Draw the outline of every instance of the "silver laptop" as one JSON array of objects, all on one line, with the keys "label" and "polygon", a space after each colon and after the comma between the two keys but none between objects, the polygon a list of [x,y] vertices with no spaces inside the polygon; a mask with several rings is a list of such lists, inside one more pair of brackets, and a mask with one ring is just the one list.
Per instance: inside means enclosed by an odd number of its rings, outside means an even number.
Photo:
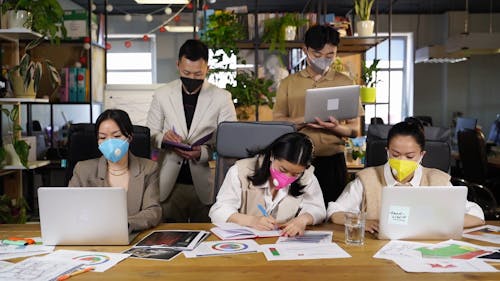
[{"label": "silver laptop", "polygon": [[465,186],[434,186],[430,187],[385,187],[382,191],[382,195],[379,228],[379,239],[458,239],[462,237],[467,191]]},{"label": "silver laptop", "polygon": [[338,120],[352,119],[358,116],[359,106],[360,85],[350,85],[346,86],[332,87],[307,89],[305,96],[305,109],[304,120],[306,123],[315,122],[315,117],[317,117],[324,121],[329,120],[329,116],[333,116]]},{"label": "silver laptop", "polygon": [[126,190],[122,188],[102,187],[40,187],[38,191],[39,209],[42,239],[44,244],[49,245],[127,245],[133,237],[128,231],[128,224]]}]

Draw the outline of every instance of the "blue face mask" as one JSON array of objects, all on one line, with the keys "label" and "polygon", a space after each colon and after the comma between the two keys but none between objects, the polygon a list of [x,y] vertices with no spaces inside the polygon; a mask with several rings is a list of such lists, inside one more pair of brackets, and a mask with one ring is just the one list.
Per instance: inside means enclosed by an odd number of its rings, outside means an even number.
[{"label": "blue face mask", "polygon": [[114,163],[118,162],[120,160],[124,157],[125,154],[127,154],[129,148],[129,144],[127,140],[119,139],[109,139],[99,144],[99,149],[102,153],[105,158],[110,161]]}]

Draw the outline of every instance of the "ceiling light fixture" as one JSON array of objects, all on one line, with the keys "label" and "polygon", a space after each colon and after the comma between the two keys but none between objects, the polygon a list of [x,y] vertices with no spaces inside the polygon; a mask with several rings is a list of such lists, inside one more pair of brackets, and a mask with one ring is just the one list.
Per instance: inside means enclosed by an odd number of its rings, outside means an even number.
[{"label": "ceiling light fixture", "polygon": [[454,63],[461,62],[467,60],[467,54],[463,52],[447,53],[445,46],[439,45],[430,45],[432,46],[427,46],[417,49],[415,53],[415,63]]},{"label": "ceiling light fixture", "polygon": [[187,4],[191,1],[189,0],[135,0],[136,3],[141,4]]},{"label": "ceiling light fixture", "polygon": [[[164,28],[169,32],[182,32],[186,33],[189,32],[193,32],[193,26],[168,26],[168,25]],[[198,27],[195,28],[196,32],[198,31]]]}]

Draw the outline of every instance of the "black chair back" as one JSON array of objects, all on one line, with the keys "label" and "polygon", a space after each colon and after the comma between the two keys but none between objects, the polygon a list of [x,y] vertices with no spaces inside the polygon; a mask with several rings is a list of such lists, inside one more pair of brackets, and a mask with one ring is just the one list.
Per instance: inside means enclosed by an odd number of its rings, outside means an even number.
[{"label": "black chair back", "polygon": [[486,143],[483,135],[481,132],[474,129],[466,129],[458,132],[458,146],[462,168],[463,177],[468,181],[475,182],[475,183],[484,184],[488,174],[488,167],[486,149]]},{"label": "black chair back", "polygon": [[[65,182],[67,185],[73,174],[73,169],[77,162],[100,157],[102,155],[98,148],[95,130],[95,124],[85,123],[79,123],[77,124],[72,124],[69,129],[68,136],[68,156],[66,170]],[[149,128],[143,126],[135,125],[133,127],[133,138],[129,148],[133,154],[139,157],[150,158],[151,154],[150,132]]]}]

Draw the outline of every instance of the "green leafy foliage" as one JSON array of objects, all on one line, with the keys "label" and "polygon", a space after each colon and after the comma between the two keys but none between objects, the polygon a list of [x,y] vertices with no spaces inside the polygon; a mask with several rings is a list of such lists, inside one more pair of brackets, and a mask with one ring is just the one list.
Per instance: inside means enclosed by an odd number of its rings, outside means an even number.
[{"label": "green leafy foliage", "polygon": [[1,6],[3,13],[9,10],[19,11],[20,10],[25,10],[30,13],[26,24],[28,28],[50,38],[50,40],[60,42],[61,35],[63,39],[66,35],[66,29],[64,26],[64,11],[57,0],[4,0]]},{"label": "green leafy foliage", "polygon": [[363,61],[362,65],[362,69],[361,78],[364,83],[366,87],[375,87],[378,80],[376,80],[376,72],[380,70],[381,69],[377,68],[380,59],[374,59],[371,65],[367,67],[365,63]]},{"label": "green leafy foliage", "polygon": [[360,20],[367,21],[365,20],[370,20],[371,9],[374,2],[374,0],[354,0],[354,6],[356,15],[358,15],[360,19]]},{"label": "green leafy foliage", "polygon": [[39,58],[34,58],[31,53],[32,49],[40,45],[44,40],[43,36],[27,44],[25,48],[25,52],[20,61],[19,64],[13,67],[9,71],[9,76],[11,77],[17,73],[20,75],[23,80],[24,90],[28,89],[30,83],[33,83],[35,93],[38,92],[39,87],[41,78],[43,74],[44,67],[48,72],[52,87],[55,91],[61,83],[60,75],[57,69],[51,61],[47,59]]},{"label": "green leafy foliage", "polygon": [[276,49],[283,54],[287,54],[285,47],[285,30],[287,26],[295,26],[298,28],[307,24],[308,20],[301,18],[298,14],[288,13],[281,17],[277,17],[265,20],[264,23],[264,34],[262,40],[266,43],[270,43],[269,50],[272,51]]},{"label": "green leafy foliage", "polygon": [[[28,161],[29,151],[31,147],[29,145],[26,141],[19,139],[20,132],[22,131],[22,127],[18,124],[19,110],[19,105],[14,105],[11,111],[7,110],[9,109],[2,108],[2,113],[8,117],[8,123],[9,129],[12,134],[12,144],[22,164],[26,168],[28,168]],[[2,148],[4,151],[5,154],[5,150]]]},{"label": "green leafy foliage", "polygon": [[[225,87],[232,94],[232,98],[236,100],[236,106],[245,106],[260,105],[267,104],[271,108],[274,106],[273,99],[276,93],[270,90],[271,85],[274,84],[272,80],[260,78],[256,78],[253,72],[242,72],[238,73],[235,79],[237,83],[235,87],[229,84]],[[246,119],[249,117],[247,116],[239,116],[239,118]]]},{"label": "green leafy foliage", "polygon": [[223,49],[225,53],[229,56],[232,54],[238,55],[238,49],[235,42],[244,38],[244,28],[238,21],[236,14],[228,12],[219,11],[209,16],[206,31],[202,34],[201,39],[208,47],[214,50]]},{"label": "green leafy foliage", "polygon": [[25,199],[21,198],[13,199],[4,194],[4,195],[0,196],[0,223],[12,224],[13,223],[26,223],[27,219],[27,215],[26,213],[29,207]]}]

